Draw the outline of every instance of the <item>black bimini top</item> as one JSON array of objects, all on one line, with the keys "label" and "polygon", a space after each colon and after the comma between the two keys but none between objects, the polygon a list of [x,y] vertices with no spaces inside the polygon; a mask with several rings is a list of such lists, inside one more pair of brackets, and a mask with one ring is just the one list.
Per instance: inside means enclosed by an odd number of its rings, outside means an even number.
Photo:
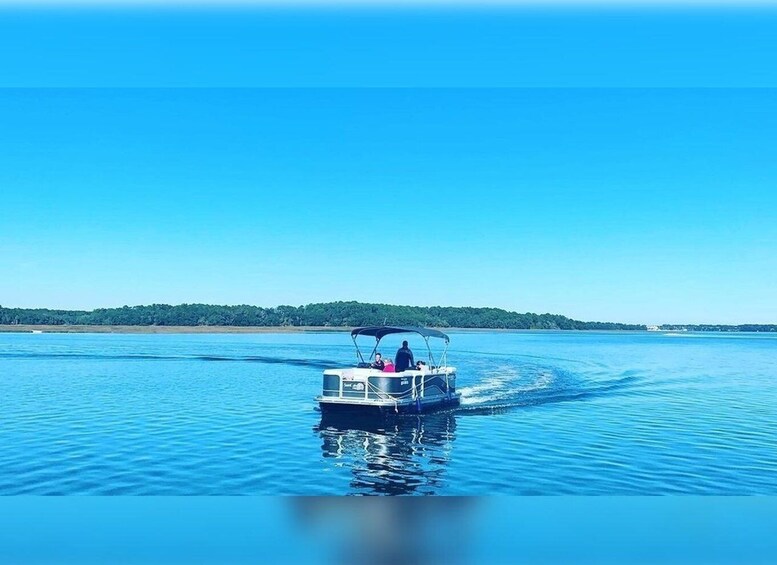
[{"label": "black bimini top", "polygon": [[373,326],[371,327],[362,327],[353,329],[351,333],[352,338],[362,335],[369,336],[373,336],[380,340],[387,335],[399,333],[416,333],[426,338],[433,337],[444,339],[447,344],[450,338],[445,334],[437,330],[422,327],[402,326]]}]

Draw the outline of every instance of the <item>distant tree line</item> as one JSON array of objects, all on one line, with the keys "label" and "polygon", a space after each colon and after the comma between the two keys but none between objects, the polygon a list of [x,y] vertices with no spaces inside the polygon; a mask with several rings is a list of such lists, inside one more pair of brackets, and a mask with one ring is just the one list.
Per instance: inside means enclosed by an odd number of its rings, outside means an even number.
[{"label": "distant tree line", "polygon": [[730,325],[708,324],[675,325],[670,324],[659,325],[659,329],[669,331],[679,331],[734,332],[777,332],[777,324],[752,324]]},{"label": "distant tree line", "polygon": [[[374,325],[417,325],[433,327],[512,329],[601,330],[646,330],[646,325],[578,321],[560,315],[513,312],[495,308],[451,307],[423,307],[351,302],[332,302],[298,306],[282,306],[267,308],[247,305],[229,306],[198,304],[131,306],[97,309],[90,311],[11,308],[0,307],[0,324],[63,325],[192,326],[317,326],[348,327]],[[742,325],[661,325],[660,330],[777,332],[777,325],[746,324]]]},{"label": "distant tree line", "polygon": [[247,305],[229,306],[198,304],[131,306],[95,309],[91,311],[13,308],[0,308],[0,324],[63,325],[197,326],[319,326],[418,325],[432,327],[511,329],[606,330],[646,330],[645,325],[578,321],[560,315],[511,312],[495,308],[449,307],[422,307],[352,302],[333,302],[298,306],[282,306],[267,308]]}]

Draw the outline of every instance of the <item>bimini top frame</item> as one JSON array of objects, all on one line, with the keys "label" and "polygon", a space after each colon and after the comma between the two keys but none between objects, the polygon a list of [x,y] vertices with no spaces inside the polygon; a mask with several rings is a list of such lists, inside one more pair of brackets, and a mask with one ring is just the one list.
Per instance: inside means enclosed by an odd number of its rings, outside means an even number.
[{"label": "bimini top frame", "polygon": [[437,330],[422,327],[404,326],[371,326],[369,327],[360,327],[352,330],[351,335],[361,364],[366,364],[356,340],[358,336],[371,336],[376,338],[376,342],[369,359],[372,359],[378,347],[381,340],[388,335],[402,333],[415,333],[421,335],[424,339],[426,343],[429,357],[430,367],[435,365],[434,357],[429,344],[429,338],[432,337],[443,339],[445,343],[445,348],[441,357],[441,366],[447,365],[447,352],[450,340],[446,334]]}]

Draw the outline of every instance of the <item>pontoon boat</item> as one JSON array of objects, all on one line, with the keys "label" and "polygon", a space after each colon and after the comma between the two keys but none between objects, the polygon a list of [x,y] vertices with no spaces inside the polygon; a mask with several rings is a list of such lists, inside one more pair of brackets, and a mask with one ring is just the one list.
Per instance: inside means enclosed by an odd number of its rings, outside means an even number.
[{"label": "pontoon boat", "polygon": [[[324,370],[323,379],[323,392],[317,399],[323,413],[347,412],[389,414],[398,413],[418,413],[458,406],[460,402],[460,393],[456,393],[456,369],[447,365],[448,336],[440,331],[421,327],[379,326],[355,328],[351,333],[356,350],[358,364],[354,367]],[[386,336],[400,333],[414,333],[420,335],[426,343],[429,363],[418,370],[412,368],[399,372],[385,372],[372,366],[380,341]],[[375,345],[369,358],[365,360],[357,342],[359,336],[375,337]],[[445,347],[437,363],[429,343],[430,337],[444,340]]]}]

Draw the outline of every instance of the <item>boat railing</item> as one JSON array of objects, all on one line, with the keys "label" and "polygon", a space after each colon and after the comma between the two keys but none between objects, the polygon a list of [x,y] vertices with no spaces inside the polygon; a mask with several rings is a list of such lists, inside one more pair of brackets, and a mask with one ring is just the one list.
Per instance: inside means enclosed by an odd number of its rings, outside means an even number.
[{"label": "boat railing", "polygon": [[[431,375],[427,373],[420,373],[404,375],[400,373],[388,373],[393,377],[410,378],[411,382],[410,388],[401,393],[390,393],[380,388],[371,382],[369,377],[363,380],[364,386],[363,398],[365,402],[375,401],[376,400],[393,403],[394,411],[398,413],[399,404],[408,400],[415,401],[420,412],[422,400],[426,397],[426,377]],[[350,393],[347,397],[343,385],[345,381],[341,376],[336,397],[342,400],[348,398],[352,399],[361,398]],[[440,390],[451,400],[450,378],[451,373],[445,368],[440,367],[445,377],[445,390]]]},{"label": "boat railing", "polygon": [[[379,399],[393,401],[395,412],[398,412],[398,402],[407,398],[414,400],[423,399],[425,390],[423,374],[412,376],[413,381],[410,389],[402,394],[394,395],[388,393],[380,389],[367,380],[364,399],[368,401],[370,392],[374,393]],[[420,384],[415,380],[420,377]]]},{"label": "boat railing", "polygon": [[394,402],[394,407],[395,413],[398,413],[398,398],[381,390],[377,387],[368,381],[365,390],[365,400],[368,400],[370,392],[373,392],[380,399],[382,395],[384,400],[388,400]]}]

